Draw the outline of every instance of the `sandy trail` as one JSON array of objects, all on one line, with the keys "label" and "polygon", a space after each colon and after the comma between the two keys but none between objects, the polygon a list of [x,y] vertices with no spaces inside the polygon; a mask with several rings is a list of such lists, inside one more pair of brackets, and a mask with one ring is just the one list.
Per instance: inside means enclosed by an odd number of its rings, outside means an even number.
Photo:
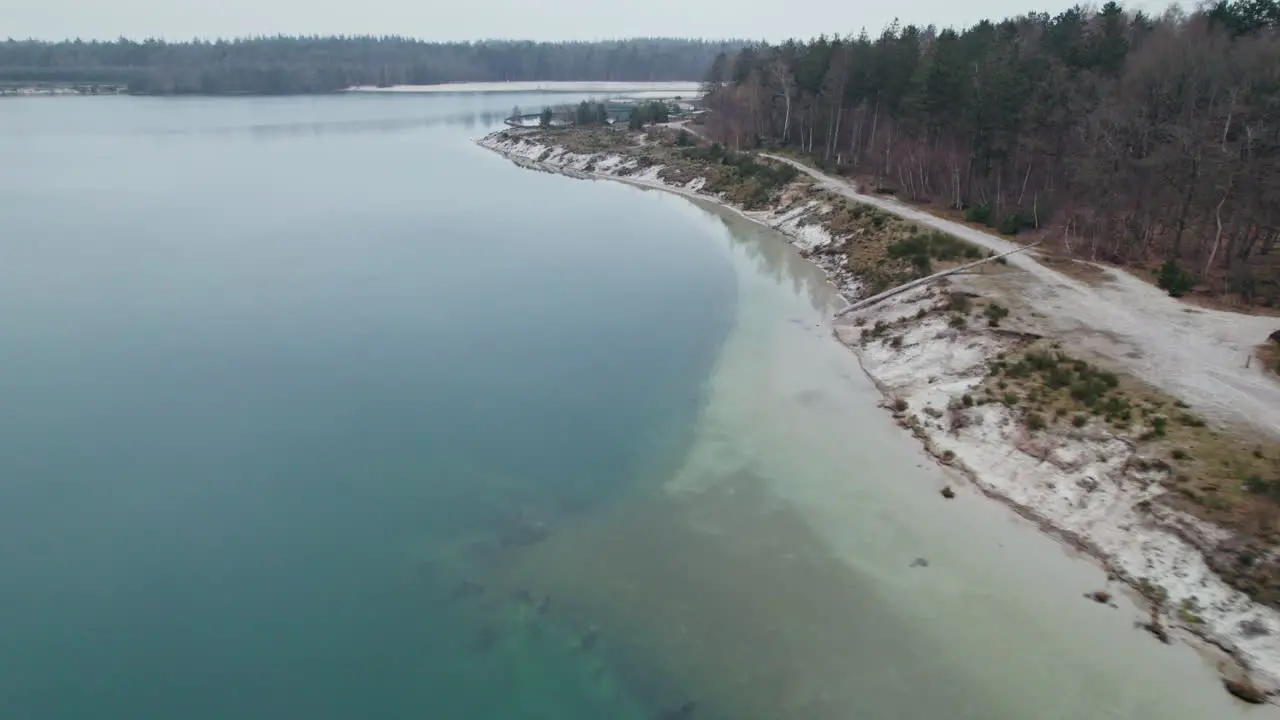
[{"label": "sandy trail", "polygon": [[[1254,348],[1280,326],[1280,319],[1198,308],[1182,303],[1124,271],[1104,267],[1105,281],[1094,285],[1066,276],[1024,253],[1010,257],[1008,263],[1029,273],[1024,295],[1047,327],[1072,351],[1083,351],[1190,403],[1196,411],[1215,421],[1249,424],[1272,435],[1280,435],[1280,383],[1255,361],[1244,367]],[[934,215],[891,199],[860,193],[852,183],[830,176],[788,158],[765,153],[769,158],[789,164],[813,178],[821,187],[1000,253],[1018,246],[1002,238]]]}]

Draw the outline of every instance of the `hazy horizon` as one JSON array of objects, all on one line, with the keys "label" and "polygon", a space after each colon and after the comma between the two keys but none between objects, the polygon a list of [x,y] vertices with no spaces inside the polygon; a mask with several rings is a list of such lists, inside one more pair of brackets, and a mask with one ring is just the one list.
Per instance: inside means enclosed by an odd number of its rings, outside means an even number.
[{"label": "hazy horizon", "polygon": [[[398,0],[366,0],[359,4],[294,0],[224,0],[216,5],[203,0],[124,0],[105,8],[92,0],[46,0],[41,4],[12,9],[7,13],[5,37],[16,40],[113,40],[123,37],[135,40],[153,38],[176,42],[284,35],[344,35],[405,36],[439,43],[487,40],[583,41],[649,37],[768,40],[854,34],[863,29],[874,35],[896,19],[903,24],[965,27],[979,21],[1035,12],[1057,13],[1075,4],[1067,0],[999,0],[973,5],[931,0],[903,7],[865,1],[799,0],[744,10],[742,4],[713,0],[692,4],[678,0],[653,0],[638,7],[573,0],[563,0],[550,8],[518,0],[498,0],[459,6],[435,7]],[[1120,3],[1127,8],[1159,13],[1170,4],[1161,0],[1138,0]]]}]

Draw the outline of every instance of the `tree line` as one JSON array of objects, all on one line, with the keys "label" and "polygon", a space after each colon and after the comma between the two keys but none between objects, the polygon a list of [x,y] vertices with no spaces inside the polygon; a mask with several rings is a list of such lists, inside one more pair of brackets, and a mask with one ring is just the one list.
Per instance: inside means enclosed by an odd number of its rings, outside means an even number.
[{"label": "tree line", "polygon": [[[554,108],[550,106],[544,106],[538,115],[540,127],[549,127],[557,123],[579,127],[608,126],[612,123],[608,107],[605,103],[583,100],[577,106],[565,105]],[[628,125],[630,130],[639,130],[651,124],[669,122],[672,107],[659,99],[642,103],[638,103],[630,109],[628,116]],[[508,119],[518,124],[524,120],[524,112],[516,105],[509,114]],[[682,136],[689,138],[688,133],[682,132]]]},{"label": "tree line", "polygon": [[1159,17],[1125,10],[1112,1],[1095,10],[1075,7],[1056,15],[1033,13],[956,30],[893,24],[878,36],[822,37],[812,41],[751,45],[716,57],[708,73],[709,134],[731,147],[784,146],[806,153],[825,166],[871,179],[879,190],[964,211],[969,221],[986,223],[1008,234],[1038,230],[1078,257],[1162,267],[1161,280],[1183,292],[1193,284],[1255,302],[1280,304],[1280,269],[1275,248],[1280,237],[1280,4],[1275,0],[1223,0],[1188,14],[1173,8]]},{"label": "tree line", "polygon": [[94,83],[127,85],[131,92],[143,94],[219,94],[242,93],[271,94],[329,92],[359,85],[428,84],[463,81],[659,81],[700,79],[717,54],[742,47],[742,42],[691,39],[645,38],[591,42],[492,41],[436,43],[401,37],[298,37],[281,36],[232,40],[178,42],[119,40],[111,42],[12,40],[0,42],[0,83]]}]

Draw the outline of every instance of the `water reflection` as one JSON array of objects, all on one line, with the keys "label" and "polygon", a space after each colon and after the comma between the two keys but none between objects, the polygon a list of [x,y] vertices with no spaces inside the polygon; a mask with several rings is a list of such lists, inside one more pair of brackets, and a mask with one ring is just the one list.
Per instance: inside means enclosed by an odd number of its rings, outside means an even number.
[{"label": "water reflection", "polygon": [[435,116],[286,122],[200,129],[185,129],[173,130],[170,134],[196,134],[219,137],[246,135],[264,139],[287,137],[359,134],[381,134],[431,128],[441,126],[458,126],[470,130],[479,127],[487,130],[500,125],[510,112],[486,110],[482,111],[459,112]]}]

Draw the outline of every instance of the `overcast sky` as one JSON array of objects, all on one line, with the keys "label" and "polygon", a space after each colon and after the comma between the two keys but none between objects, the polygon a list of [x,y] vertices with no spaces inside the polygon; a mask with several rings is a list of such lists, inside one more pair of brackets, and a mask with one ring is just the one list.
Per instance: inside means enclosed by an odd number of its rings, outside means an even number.
[{"label": "overcast sky", "polygon": [[[1074,4],[1068,0],[988,0],[976,3],[951,0],[711,0],[103,0],[0,0],[0,33],[12,37],[111,39],[122,35],[135,38],[152,36],[175,40],[267,34],[397,34],[436,40],[511,38],[546,40],[656,36],[736,37],[774,40],[856,32],[863,27],[874,34],[897,16],[905,23],[963,26],[983,18],[996,18],[1037,10],[1056,12]],[[1129,0],[1127,7],[1158,10],[1168,4],[1163,0]]]}]

